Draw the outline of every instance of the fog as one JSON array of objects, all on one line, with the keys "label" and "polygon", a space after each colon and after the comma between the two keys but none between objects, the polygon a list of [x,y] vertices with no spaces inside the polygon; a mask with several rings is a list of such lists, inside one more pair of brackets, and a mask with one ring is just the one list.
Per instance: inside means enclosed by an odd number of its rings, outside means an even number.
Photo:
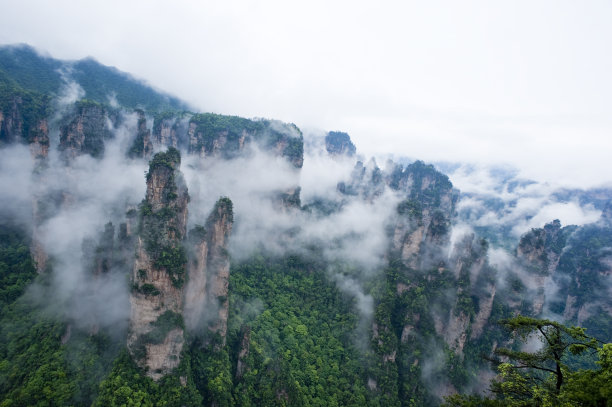
[{"label": "fog", "polygon": [[509,230],[511,238],[518,243],[518,238],[532,228],[538,228],[555,219],[559,219],[563,225],[581,225],[596,222],[601,215],[601,209],[596,209],[593,202],[580,202],[576,193],[569,201],[557,195],[562,189],[562,182],[552,183],[522,178],[517,168],[508,167],[462,164],[450,169],[449,177],[453,183],[461,192],[461,197],[456,209],[462,222],[475,226],[494,228],[504,228]]},{"label": "fog", "polygon": [[[114,138],[106,143],[106,154],[99,160],[86,155],[79,156],[67,165],[57,150],[59,140],[58,119],[69,110],[69,105],[80,93],[77,86],[69,84],[57,104],[57,116],[51,119],[51,144],[49,157],[34,172],[34,162],[27,147],[16,145],[0,149],[0,186],[11,194],[1,194],[2,206],[1,215],[3,219],[16,219],[29,230],[37,229],[35,235],[51,260],[53,271],[48,293],[35,299],[54,312],[58,313],[81,328],[86,329],[110,328],[114,331],[126,328],[129,311],[127,270],[111,269],[109,273],[98,275],[92,273],[94,259],[86,256],[83,250],[84,242],[91,241],[97,245],[107,222],[112,222],[116,231],[121,222],[125,222],[125,213],[128,207],[136,205],[144,196],[145,188],[144,175],[145,163],[125,160],[126,147],[135,133],[136,117],[127,113],[120,128],[111,128]],[[33,219],[32,202],[37,202],[37,218],[43,218],[39,223]],[[41,289],[35,286],[29,289],[35,298]]]},{"label": "fog", "polygon": [[[286,159],[253,143],[235,159],[224,159],[212,157],[201,158],[184,152],[181,166],[191,199],[188,210],[188,228],[205,223],[216,201],[225,195],[233,201],[235,223],[230,240],[229,252],[233,262],[240,262],[261,251],[276,255],[291,253],[310,255],[313,245],[318,247],[324,260],[331,264],[340,262],[348,266],[340,270],[331,268],[326,271],[339,289],[355,302],[356,310],[362,317],[361,330],[365,331],[373,313],[373,299],[363,289],[364,282],[375,277],[383,266],[389,242],[386,228],[401,197],[388,189],[376,198],[365,200],[358,196],[346,196],[337,191],[337,183],[349,180],[357,158],[333,157],[326,153],[321,133],[307,134],[303,169],[296,168]],[[93,274],[96,246],[101,245],[106,223],[112,222],[116,240],[120,224],[126,221],[126,211],[136,208],[145,195],[147,160],[125,158],[137,132],[138,115],[123,110],[116,126],[109,119],[106,125],[112,136],[105,144],[104,155],[98,159],[85,154],[68,159],[59,150],[60,126],[66,115],[72,114],[72,103],[83,95],[82,88],[67,78],[65,87],[55,102],[55,115],[49,119],[51,144],[47,158],[35,163],[27,147],[18,144],[0,149],[0,186],[12,194],[2,194],[2,217],[17,219],[33,231],[38,243],[43,247],[53,271],[49,289],[52,294],[40,299],[47,308],[63,316],[83,329],[126,327],[129,311],[129,264],[114,264],[108,273]],[[322,200],[332,203],[335,209],[325,217],[317,210],[307,211],[285,206],[278,199],[279,193],[300,191],[303,207]],[[41,291],[38,287],[32,287],[32,293]],[[153,127],[149,116],[148,127]]]},{"label": "fog", "polygon": [[301,5],[274,0],[234,4],[182,1],[170,4],[160,1],[109,2],[87,5],[65,0],[52,3],[34,0],[3,6],[5,19],[0,30],[0,43],[27,43],[59,58],[76,59],[92,56],[105,64],[118,67],[190,102],[198,110],[252,117],[272,117],[304,127],[311,126],[347,131],[368,156],[392,152],[429,161],[450,160],[488,164],[507,163],[521,169],[523,176],[549,182],[557,180],[569,186],[594,186],[612,182],[608,157],[612,85],[609,72],[612,61],[609,49],[611,5],[600,0],[581,3],[552,1],[496,3],[472,0],[459,4],[446,0],[434,3],[386,2],[380,7],[365,3],[312,1]]}]

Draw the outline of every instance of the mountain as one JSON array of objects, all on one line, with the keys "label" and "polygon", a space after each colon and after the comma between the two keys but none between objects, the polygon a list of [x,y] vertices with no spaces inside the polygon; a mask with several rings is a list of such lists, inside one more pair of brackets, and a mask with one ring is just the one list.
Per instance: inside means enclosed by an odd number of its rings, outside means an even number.
[{"label": "mountain", "polygon": [[182,110],[186,109],[187,105],[175,97],[155,90],[145,83],[113,67],[104,66],[91,57],[76,61],[62,61],[43,55],[29,45],[0,46],[0,81],[12,83],[23,90],[48,95],[54,95],[58,96],[67,91],[64,87],[68,83],[77,83],[82,91],[81,97],[100,103],[108,103],[113,97],[120,106],[132,108],[140,108],[151,111]]},{"label": "mountain", "polygon": [[[611,341],[612,303],[610,296],[612,220],[606,191],[554,191],[558,201],[591,203],[599,218],[582,225],[564,225],[552,218],[520,235],[509,233],[518,215],[495,223],[478,211],[506,214],[523,195],[496,202],[495,197],[530,187],[531,182],[517,183],[506,173],[491,191],[462,194],[445,174],[423,161],[379,163],[361,156],[347,133],[304,134],[295,124],[188,111],[181,101],[154,90],[130,76],[91,60],[61,61],[41,55],[27,46],[0,47],[0,293],[0,392],[3,406],[38,405],[383,405],[388,406],[439,405],[445,395],[482,390],[494,374],[487,359],[498,348],[519,345],[496,321],[518,314],[581,325],[604,342]],[[575,360],[574,365],[587,366],[592,360]]]}]

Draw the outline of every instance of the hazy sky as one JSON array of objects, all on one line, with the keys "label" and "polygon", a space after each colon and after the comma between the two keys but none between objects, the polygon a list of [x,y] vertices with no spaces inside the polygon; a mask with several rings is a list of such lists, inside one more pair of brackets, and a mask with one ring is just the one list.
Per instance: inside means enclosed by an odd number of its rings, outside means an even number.
[{"label": "hazy sky", "polygon": [[429,161],[442,160],[513,164],[522,168],[524,175],[563,183],[590,185],[612,181],[612,23],[612,2],[608,1],[348,1],[59,1],[1,0],[0,43],[28,43],[58,58],[77,59],[89,56],[128,72],[184,99],[201,110],[252,117],[268,117],[296,123],[299,127],[347,131],[364,154],[391,152]]}]

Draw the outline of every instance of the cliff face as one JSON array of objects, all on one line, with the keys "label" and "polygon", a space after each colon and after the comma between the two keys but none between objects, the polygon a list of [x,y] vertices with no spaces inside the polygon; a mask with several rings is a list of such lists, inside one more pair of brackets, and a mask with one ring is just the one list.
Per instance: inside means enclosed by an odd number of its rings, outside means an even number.
[{"label": "cliff face", "polygon": [[49,132],[48,123],[46,119],[43,119],[38,122],[34,128],[30,133],[29,141],[30,149],[32,156],[35,160],[40,160],[44,159],[48,156],[50,141],[48,136]]},{"label": "cliff face", "polygon": [[189,153],[198,155],[202,157],[211,157],[234,158],[246,152],[248,146],[254,145],[263,150],[278,156],[283,157],[296,168],[301,168],[303,164],[303,136],[296,126],[275,121],[261,120],[254,121],[237,117],[211,114],[197,114],[190,119],[187,131],[187,141]]},{"label": "cliff face", "polygon": [[183,120],[179,117],[172,117],[157,117],[154,122],[153,131],[153,138],[155,143],[160,146],[171,147],[178,148],[180,142],[179,138],[183,135],[187,133]]},{"label": "cliff face", "polygon": [[133,286],[130,298],[131,306],[130,331],[128,339],[128,349],[139,365],[147,370],[147,374],[156,380],[178,366],[184,343],[184,326],[182,312],[187,258],[183,244],[186,232],[188,192],[179,169],[180,155],[176,149],[170,149],[165,153],[157,153],[151,162],[147,178],[147,189],[146,198],[140,206],[141,215],[140,228],[136,241],[136,255],[132,276]]},{"label": "cliff face", "polygon": [[46,116],[47,100],[40,100],[34,103],[32,95],[21,95],[17,93],[10,94],[4,104],[0,104],[0,143],[29,143],[33,158],[38,159],[46,157],[48,153],[49,143],[48,130],[48,122]]},{"label": "cliff face", "polygon": [[325,144],[327,152],[331,155],[334,156],[338,155],[351,157],[355,155],[356,151],[356,147],[351,141],[350,137],[347,133],[339,132],[329,132],[325,138]]},{"label": "cliff face", "polygon": [[[220,198],[204,227],[198,226],[191,231],[188,240],[186,233],[188,192],[179,169],[180,155],[177,149],[169,148],[167,152],[156,154],[151,162],[147,178],[147,195],[140,207],[140,221],[139,232],[136,238],[136,256],[133,267],[132,280],[130,331],[128,341],[128,349],[135,360],[153,379],[158,380],[178,366],[185,341],[184,336],[185,328],[198,335],[206,325],[210,333],[219,335],[221,339],[220,346],[224,345],[227,330],[228,300],[229,257],[226,249],[233,222],[232,203],[228,198]],[[188,261],[187,242],[191,248]]]},{"label": "cliff face", "polygon": [[9,101],[7,108],[5,108],[3,112],[0,112],[0,139],[8,143],[17,142],[22,142],[24,137],[24,121],[21,112],[21,107],[23,103],[22,97],[16,96]]},{"label": "cliff face", "polygon": [[[438,396],[455,392],[458,387],[450,378],[453,374],[443,370],[444,363],[438,361],[441,354],[451,355],[459,364],[472,355],[466,355],[469,345],[480,341],[492,314],[496,297],[495,272],[487,261],[488,243],[469,234],[455,242],[451,241],[451,226],[458,194],[447,177],[430,166],[418,161],[408,166],[394,166],[382,175],[384,184],[396,192],[402,198],[393,217],[389,221],[389,265],[386,274],[387,292],[379,298],[372,327],[372,346],[376,356],[377,367],[369,378],[369,389],[379,394],[394,393],[389,383],[395,383],[402,388],[403,394],[418,394],[424,404],[435,403],[425,393]],[[422,379],[428,383],[426,393],[422,389]]]},{"label": "cliff face", "polygon": [[405,265],[413,269],[425,269],[434,266],[441,261],[440,254],[446,252],[442,249],[448,244],[450,235],[450,225],[458,195],[457,191],[453,189],[448,177],[438,172],[430,165],[418,161],[404,168],[397,166],[385,179],[391,188],[400,192],[405,198],[398,206],[398,215],[393,232],[391,254],[399,256]]},{"label": "cliff face", "polygon": [[105,146],[104,142],[112,136],[107,124],[108,117],[105,108],[94,102],[82,101],[76,103],[73,112],[62,120],[64,124],[60,126],[60,141],[59,148],[62,152],[65,159],[69,160],[83,154],[88,154],[99,159],[104,154]]},{"label": "cliff face", "polygon": [[523,261],[529,268],[533,272],[546,275],[553,273],[557,266],[560,258],[561,252],[566,243],[567,237],[567,233],[563,233],[559,219],[555,220],[542,228],[534,229],[522,236],[516,251],[517,258]]},{"label": "cliff face", "polygon": [[362,161],[357,161],[351,173],[350,179],[346,182],[340,182],[337,187],[338,191],[345,195],[354,196],[358,196],[365,200],[370,202],[377,198],[384,192],[385,184],[382,172],[373,159],[365,166]]},{"label": "cliff face", "polygon": [[[579,227],[571,226],[561,227],[560,221],[556,220],[538,229],[533,229],[522,237],[517,249],[517,258],[533,279],[530,285],[536,293],[533,308],[537,316],[547,304],[550,311],[562,315],[565,320],[585,327],[590,330],[597,327],[596,318],[612,318],[612,302],[606,289],[608,280],[612,274],[612,267],[609,259],[612,253],[612,228],[608,220],[609,215],[608,210],[604,210],[601,219],[595,223]],[[551,292],[547,287],[555,286],[557,291]]]},{"label": "cliff face", "polygon": [[137,110],[136,113],[138,115],[137,130],[136,136],[128,154],[129,157],[134,158],[140,158],[149,159],[153,152],[153,145],[150,128],[148,130],[145,114],[142,110]]},{"label": "cliff face", "polygon": [[224,345],[227,331],[229,269],[230,265],[227,250],[228,239],[233,225],[233,215],[232,202],[227,198],[221,198],[216,204],[204,227],[197,227],[190,231],[190,240],[194,246],[193,255],[189,265],[189,281],[186,288],[185,303],[185,319],[188,330],[199,331],[206,324],[213,335],[218,334],[221,340],[221,345]]},{"label": "cliff face", "polygon": [[[482,333],[484,327],[489,321],[495,294],[494,280],[485,277],[492,272],[487,261],[487,253],[488,245],[486,241],[478,239],[473,235],[467,235],[453,247],[453,255],[449,258],[448,266],[456,278],[456,285],[455,297],[450,310],[445,316],[449,318],[446,324],[436,325],[436,332],[443,337],[447,345],[458,355],[462,355],[467,339],[477,339]],[[478,299],[479,307],[478,312],[474,313],[474,299]],[[475,290],[477,286],[483,289]]]}]

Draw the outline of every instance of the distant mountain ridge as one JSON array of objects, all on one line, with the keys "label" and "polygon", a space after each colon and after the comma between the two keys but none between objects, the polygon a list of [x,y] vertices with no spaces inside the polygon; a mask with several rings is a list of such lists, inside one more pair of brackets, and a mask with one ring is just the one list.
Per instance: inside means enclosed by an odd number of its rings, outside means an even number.
[{"label": "distant mountain ridge", "polygon": [[58,95],[67,82],[73,81],[79,84],[85,93],[81,97],[105,104],[109,104],[109,96],[114,96],[121,107],[139,108],[150,111],[177,110],[188,110],[188,105],[176,97],[154,90],[151,86],[127,73],[122,72],[115,68],[103,65],[94,59],[90,57],[75,61],[65,61],[42,55],[30,46],[24,44],[0,46],[0,77],[9,78],[25,90],[46,94],[53,94]]},{"label": "distant mountain ridge", "polygon": [[[462,194],[447,175],[423,161],[378,164],[359,155],[347,132],[329,131],[318,142],[291,123],[188,111],[183,103],[92,59],[69,62],[44,57],[28,46],[0,47],[0,250],[0,395],[3,407],[24,405],[263,406],[271,405],[424,406],[440,404],[442,396],[477,389],[493,374],[482,356],[515,343],[496,322],[518,313],[582,324],[605,341],[612,339],[612,220],[607,190],[558,192],[557,200],[591,204],[603,213],[598,221],[582,226],[566,226],[550,218],[519,238],[513,232],[513,223],[533,219],[533,212],[511,212],[534,184],[500,171],[491,190]],[[72,99],[59,103],[64,91],[73,89]],[[549,199],[538,195],[537,206]]]}]

